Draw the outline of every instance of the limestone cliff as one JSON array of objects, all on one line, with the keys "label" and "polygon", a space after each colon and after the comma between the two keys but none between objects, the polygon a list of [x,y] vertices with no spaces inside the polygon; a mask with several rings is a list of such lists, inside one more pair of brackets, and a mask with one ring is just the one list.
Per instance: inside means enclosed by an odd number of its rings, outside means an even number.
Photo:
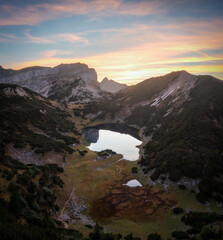
[{"label": "limestone cliff", "polygon": [[97,73],[93,68],[89,68],[86,64],[76,63],[71,64],[61,64],[57,66],[52,68],[48,67],[38,67],[38,66],[26,68],[19,70],[3,69],[5,68],[0,67],[0,82],[5,83],[16,84],[30,89],[52,100],[67,102],[87,102],[99,99],[104,95],[97,80]]}]

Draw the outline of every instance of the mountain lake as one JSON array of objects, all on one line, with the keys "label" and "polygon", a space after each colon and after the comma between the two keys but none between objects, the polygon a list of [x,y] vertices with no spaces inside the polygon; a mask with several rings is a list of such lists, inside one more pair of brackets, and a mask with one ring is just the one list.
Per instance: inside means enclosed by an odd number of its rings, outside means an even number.
[{"label": "mountain lake", "polygon": [[99,152],[105,150],[109,149],[119,154],[123,154],[123,159],[131,161],[135,161],[139,159],[139,148],[136,146],[139,146],[142,142],[129,134],[121,133],[109,130],[99,129],[91,129],[93,130],[86,133],[86,137],[90,143],[90,147],[89,145],[88,147],[90,150]]}]

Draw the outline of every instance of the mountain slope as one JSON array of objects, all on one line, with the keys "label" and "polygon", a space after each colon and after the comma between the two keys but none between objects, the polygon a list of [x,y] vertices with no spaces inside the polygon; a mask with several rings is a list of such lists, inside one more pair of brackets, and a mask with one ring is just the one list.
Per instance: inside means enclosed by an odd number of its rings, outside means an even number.
[{"label": "mountain slope", "polygon": [[71,132],[77,133],[76,129],[74,124],[68,120],[69,115],[64,111],[58,107],[54,107],[49,101],[38,94],[16,85],[6,84],[0,84],[0,239],[41,239],[45,240],[56,239],[68,239],[71,235],[76,239],[83,239],[82,234],[75,230],[67,230],[62,227],[62,222],[58,221],[55,217],[59,210],[59,206],[57,202],[58,191],[62,191],[64,183],[60,177],[64,169],[56,164],[62,165],[65,160],[63,156],[74,151],[69,144],[79,141],[76,138],[67,136]]},{"label": "mountain slope", "polygon": [[211,76],[198,76],[192,75],[184,71],[170,73],[161,77],[152,78],[136,85],[128,88],[114,95],[113,99],[96,107],[102,111],[98,116],[98,118],[117,121],[136,126],[141,129],[142,135],[147,143],[144,147],[144,153],[140,163],[144,172],[154,180],[162,176],[174,181],[178,181],[183,177],[199,179],[198,190],[195,186],[195,190],[200,193],[198,196],[199,200],[204,202],[210,197],[214,197],[219,200],[222,199],[223,191],[222,185],[223,163],[223,82]]},{"label": "mountain slope", "polygon": [[50,161],[54,162],[57,161],[57,154],[58,156],[58,163],[61,164],[62,160],[61,154],[74,151],[67,145],[78,142],[76,138],[67,136],[70,133],[78,133],[73,122],[68,120],[69,114],[58,107],[54,107],[48,100],[40,96],[40,95],[29,90],[15,85],[5,84],[0,84],[0,139],[1,153],[2,157],[6,153],[16,158],[25,163],[33,163],[40,164],[44,163],[44,155],[51,151],[55,152],[49,160],[46,156],[46,161]]},{"label": "mountain slope", "polygon": [[116,82],[113,80],[109,80],[108,78],[104,78],[100,83],[100,86],[102,90],[106,92],[113,93],[117,92],[128,87],[126,84],[121,84],[117,82]]},{"label": "mountain slope", "polygon": [[159,128],[153,132],[152,140],[145,145],[145,154],[141,161],[141,165],[146,167],[144,171],[155,169],[151,177],[154,181],[162,174],[168,173],[169,179],[176,181],[183,176],[191,178],[198,178],[203,179],[198,186],[201,193],[198,196],[199,200],[204,202],[211,196],[221,199],[223,193],[222,184],[220,178],[223,172],[223,165],[222,161],[223,153],[223,83],[211,77],[203,76],[197,78],[197,85],[191,91],[189,95],[190,99],[182,104],[179,108],[175,108],[171,114],[159,120],[160,124]]},{"label": "mountain slope", "polygon": [[52,100],[67,102],[88,102],[92,100],[100,99],[104,95],[97,80],[97,75],[94,69],[88,68],[88,66],[84,64],[78,63],[74,64],[62,64],[57,66],[53,68],[45,67],[31,67],[18,70],[5,69],[0,66],[0,82],[5,83],[16,84],[30,89]]}]

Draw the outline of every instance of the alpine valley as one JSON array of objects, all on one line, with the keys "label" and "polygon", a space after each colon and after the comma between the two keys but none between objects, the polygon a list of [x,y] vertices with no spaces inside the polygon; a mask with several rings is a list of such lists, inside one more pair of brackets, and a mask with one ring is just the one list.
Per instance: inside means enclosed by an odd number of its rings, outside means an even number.
[{"label": "alpine valley", "polygon": [[[99,84],[96,71],[85,64],[76,63],[72,64],[64,64],[54,67],[31,67],[18,70],[0,68],[0,239],[101,239],[105,240],[120,239],[132,240],[141,239],[157,240],[166,239],[222,239],[223,213],[223,81],[207,75],[193,75],[185,71],[172,72],[163,76],[151,78],[132,86],[117,83],[106,78]],[[121,154],[108,149],[96,152],[89,149],[89,143],[85,133],[91,131],[96,142],[101,129],[128,134],[143,142],[138,146],[140,159],[133,161],[125,160]],[[126,183],[137,180],[140,184],[134,187]]]}]

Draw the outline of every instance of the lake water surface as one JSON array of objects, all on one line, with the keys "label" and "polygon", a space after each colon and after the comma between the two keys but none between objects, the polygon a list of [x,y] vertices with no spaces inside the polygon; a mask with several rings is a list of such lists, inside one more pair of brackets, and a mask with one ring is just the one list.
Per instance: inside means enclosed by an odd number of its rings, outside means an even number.
[{"label": "lake water surface", "polygon": [[95,142],[90,144],[89,149],[95,151],[100,151],[108,149],[110,149],[116,152],[117,153],[122,154],[124,159],[131,161],[133,161],[138,160],[139,156],[139,150],[136,146],[140,145],[142,142],[130,135],[112,131],[110,130],[104,130],[100,129],[98,134],[98,138]]}]

